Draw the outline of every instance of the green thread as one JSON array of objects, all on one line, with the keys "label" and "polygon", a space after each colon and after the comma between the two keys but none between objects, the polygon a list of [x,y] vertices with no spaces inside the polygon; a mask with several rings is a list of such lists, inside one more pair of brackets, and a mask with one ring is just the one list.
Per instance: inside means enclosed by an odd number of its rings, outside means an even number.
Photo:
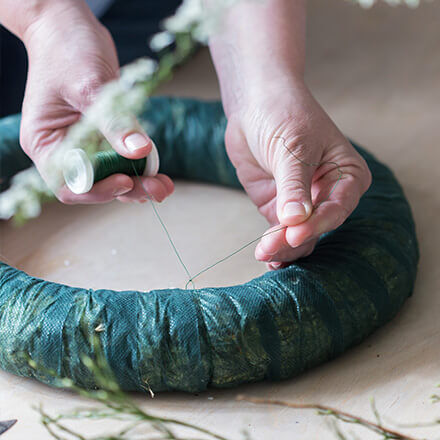
[{"label": "green thread", "polygon": [[323,203],[327,201],[330,197],[341,179],[343,175],[342,171],[338,163],[333,161],[325,161],[312,163],[308,163],[304,161],[300,158],[293,152],[290,149],[287,145],[287,142],[285,138],[281,136],[274,136],[273,139],[279,139],[283,140],[283,145],[290,154],[297,160],[304,165],[312,167],[317,167],[321,166],[325,164],[330,164],[336,166],[336,170],[338,171],[338,177],[334,185],[329,193],[325,199],[315,206],[313,208],[315,209]]},{"label": "green thread", "polygon": [[136,176],[139,181],[144,192],[150,201],[152,205],[154,213],[166,235],[168,240],[172,247],[174,252],[192,284],[193,288],[195,288],[191,275],[180,254],[169,232],[158,211],[155,205],[155,203],[152,197],[148,192],[145,187],[142,180],[139,175],[135,165],[132,165],[132,167]]},{"label": "green thread", "polygon": [[146,163],[146,158],[131,160],[133,159],[128,159],[120,155],[113,150],[107,150],[105,151],[100,151],[93,155],[92,160],[94,171],[94,182],[97,182],[106,178],[114,174],[120,173],[128,175],[133,175],[133,168],[138,174],[142,175],[145,169]]},{"label": "green thread", "polygon": [[[137,168],[132,161],[127,160],[132,163],[132,167],[136,176],[139,181],[144,192],[150,201],[152,205],[154,213],[166,235],[178,260],[189,278],[185,285],[185,289],[188,289],[188,285],[191,284],[193,289],[195,289],[194,279],[221,263],[227,260],[261,239],[266,236],[281,230],[287,229],[287,226],[283,226],[272,231],[267,232],[248,242],[236,250],[200,271],[193,276],[192,277],[180,254],[167,228],[156,207],[153,199],[146,189],[139,175]],[[304,161],[288,148],[286,139],[281,136],[276,136],[272,139],[279,139],[283,140],[283,146],[294,158],[304,165],[313,167],[317,167],[326,164],[330,164],[335,165],[338,172],[338,177],[334,185],[328,195],[324,200],[314,207],[314,209],[329,199],[341,179],[343,175],[342,171],[338,163],[331,161],[325,161],[313,163],[308,163]]]},{"label": "green thread", "polygon": [[214,267],[230,258],[243,250],[252,244],[258,241],[265,236],[266,236],[279,231],[287,228],[287,226],[284,226],[272,231],[264,233],[264,234],[256,238],[245,244],[230,254],[221,259],[205,268],[189,279],[185,286],[185,290],[190,282],[194,285],[194,284],[193,280]]}]

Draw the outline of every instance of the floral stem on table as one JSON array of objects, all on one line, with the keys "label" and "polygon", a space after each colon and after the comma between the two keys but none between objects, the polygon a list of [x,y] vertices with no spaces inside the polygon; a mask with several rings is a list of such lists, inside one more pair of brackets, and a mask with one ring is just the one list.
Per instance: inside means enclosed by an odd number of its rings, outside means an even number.
[{"label": "floral stem on table", "polygon": [[[85,368],[91,373],[98,388],[91,390],[84,389],[76,385],[70,378],[59,378],[56,372],[38,365],[27,356],[29,366],[40,373],[56,379],[55,386],[71,390],[81,396],[96,402],[100,406],[88,407],[81,407],[65,413],[54,416],[49,415],[41,405],[35,408],[41,415],[41,422],[51,436],[57,440],[133,440],[137,439],[154,440],[232,440],[208,429],[175,418],[156,415],[144,410],[131,399],[119,386],[103,352],[98,336],[94,336],[91,342],[95,356],[94,360],[87,356],[82,356],[81,360]],[[117,421],[124,426],[117,433],[101,434],[95,437],[89,437],[76,431],[65,422],[80,421]],[[190,432],[191,436],[183,436],[175,432],[176,428]],[[150,395],[155,396],[147,386],[145,391],[150,391]],[[202,435],[202,437],[195,437],[195,435]]]},{"label": "floral stem on table", "polygon": [[[174,440],[233,440],[230,438],[194,424],[171,417],[157,415],[145,410],[121,389],[104,354],[97,329],[90,342],[94,355],[93,359],[87,356],[81,356],[81,362],[93,378],[95,388],[90,390],[83,389],[68,378],[59,378],[56,372],[37,364],[25,354],[29,366],[37,371],[39,376],[44,375],[55,379],[55,386],[71,390],[79,395],[96,403],[97,405],[78,408],[60,415],[49,415],[41,405],[37,408],[41,416],[41,422],[53,438],[57,440]],[[309,409],[316,410],[319,416],[331,417],[333,434],[340,440],[348,440],[347,436],[342,432],[340,423],[347,425],[358,425],[386,440],[423,440],[406,434],[384,424],[373,399],[371,403],[374,420],[338,409],[334,407],[315,403],[297,403],[274,399],[253,397],[238,395],[236,401],[264,405],[273,405],[302,410]],[[73,421],[82,422],[87,421],[115,421],[119,423],[118,432],[110,434],[103,434],[93,437],[76,432],[72,427]],[[431,423],[424,423],[409,425],[393,425],[405,428],[419,428],[440,425],[440,420],[435,420]],[[146,381],[145,391],[153,398],[155,394]],[[249,433],[243,431],[241,440],[251,440]],[[180,433],[189,432],[187,436]]]},{"label": "floral stem on table", "polygon": [[[373,412],[377,420],[376,422],[371,421],[363,417],[357,416],[347,412],[325,405],[310,403],[312,404],[302,404],[273,399],[249,397],[249,396],[240,395],[236,397],[238,401],[244,401],[256,404],[273,405],[286,407],[294,409],[309,409],[316,410],[320,416],[329,416],[344,423],[360,425],[373,432],[379,435],[384,439],[405,440],[422,440],[399,432],[393,429],[384,426],[381,421],[375,406],[372,403]],[[335,426],[336,433],[341,440],[345,438],[340,430]]]}]

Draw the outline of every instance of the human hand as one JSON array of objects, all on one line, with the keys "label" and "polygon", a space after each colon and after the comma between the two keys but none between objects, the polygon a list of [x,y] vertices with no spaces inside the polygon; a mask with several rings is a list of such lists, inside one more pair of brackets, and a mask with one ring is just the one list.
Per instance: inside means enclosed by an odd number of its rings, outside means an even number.
[{"label": "human hand", "polygon": [[[39,11],[38,18],[32,21],[23,33],[22,38],[29,56],[29,71],[22,114],[21,132],[20,136],[22,147],[34,162],[43,178],[48,182],[51,168],[49,159],[62,142],[70,126],[78,121],[85,109],[93,102],[101,86],[119,76],[119,65],[115,47],[110,33],[102,26],[82,0],[62,1],[47,1],[47,7]],[[122,201],[146,201],[148,197],[143,189],[142,184],[154,200],[161,201],[173,192],[173,184],[169,177],[159,174],[154,177],[143,177],[139,180],[123,174],[116,174],[96,183],[88,193],[79,195],[74,194],[65,186],[58,190],[56,195],[63,203],[101,203],[110,201],[116,198]],[[117,152],[126,158],[135,159],[143,158],[151,152],[152,142],[133,117],[127,124],[127,119],[115,114],[100,123],[99,130]]]},{"label": "human hand", "polygon": [[225,140],[228,154],[237,171],[238,178],[252,200],[271,225],[256,247],[255,256],[257,260],[267,262],[270,269],[278,269],[303,256],[309,255],[313,250],[319,236],[340,226],[356,207],[362,194],[367,190],[371,182],[371,175],[366,163],[342,134],[313,97],[305,85],[301,82],[289,87],[273,87],[256,96],[240,110],[229,116]]}]

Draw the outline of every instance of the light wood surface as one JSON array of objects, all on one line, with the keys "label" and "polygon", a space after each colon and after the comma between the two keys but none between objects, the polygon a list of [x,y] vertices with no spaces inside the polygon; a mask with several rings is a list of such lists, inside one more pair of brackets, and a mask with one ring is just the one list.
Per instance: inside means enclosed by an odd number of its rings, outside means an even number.
[{"label": "light wood surface", "polygon": [[[154,399],[139,395],[133,397],[153,411],[203,425],[238,440],[242,428],[248,429],[253,439],[298,439],[305,440],[333,438],[324,420],[310,411],[301,411],[239,403],[234,400],[237,393],[302,402],[319,402],[370,417],[370,398],[375,397],[377,406],[386,421],[417,422],[440,418],[440,406],[431,404],[429,398],[440,381],[440,351],[438,341],[440,334],[440,244],[438,222],[440,207],[438,162],[440,158],[440,0],[428,3],[417,9],[379,7],[366,11],[341,0],[312,0],[309,9],[307,81],[322,104],[345,133],[372,151],[395,171],[413,207],[421,249],[421,259],[416,289],[413,296],[394,320],[363,343],[337,359],[291,380],[277,383],[260,383],[229,390],[214,390],[198,395],[171,393],[158,394]],[[105,206],[75,207],[55,204],[47,208],[40,218],[17,230],[7,223],[0,226],[1,252],[8,262],[37,276],[78,286],[146,289],[183,285],[185,278],[148,206],[115,204]],[[190,183],[178,183],[175,194],[159,208],[186,261],[194,272],[225,255],[263,231],[266,225],[244,194],[227,189]],[[52,414],[77,406],[83,401],[69,392],[51,389],[36,382],[0,372],[0,420],[16,418],[20,421],[4,436],[5,440],[49,439],[32,406],[42,403]],[[170,94],[214,98],[219,96],[215,75],[207,52],[203,51],[162,90]],[[251,248],[198,279],[197,285],[228,285],[242,282],[264,271],[264,267],[253,260]],[[439,429],[408,430],[417,438],[440,437]],[[110,424],[102,423],[86,429],[88,434],[110,430]],[[362,430],[355,430],[362,439],[373,438]]]}]

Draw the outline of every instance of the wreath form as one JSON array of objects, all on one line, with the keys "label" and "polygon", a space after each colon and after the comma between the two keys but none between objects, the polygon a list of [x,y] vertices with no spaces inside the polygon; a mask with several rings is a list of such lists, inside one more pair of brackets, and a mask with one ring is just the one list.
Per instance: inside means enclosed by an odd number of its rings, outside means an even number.
[{"label": "wreath form", "polygon": [[[94,376],[81,362],[82,354],[93,358],[95,348],[91,342],[95,334],[99,337],[104,355],[122,389],[145,391],[146,383],[153,391],[174,390],[197,392],[209,387],[230,387],[247,382],[286,379],[338,355],[362,340],[393,317],[413,290],[419,255],[414,223],[409,205],[399,184],[389,169],[364,150],[355,146],[367,162],[373,175],[373,183],[351,216],[336,230],[322,236],[313,254],[284,269],[267,273],[242,285],[220,288],[154,290],[149,292],[82,289],[41,280],[0,262],[0,367],[6,371],[54,385],[57,379],[46,374],[49,369],[83,387],[90,388],[97,386]],[[161,160],[161,171],[173,177],[203,181],[240,188],[234,169],[226,155],[223,140],[226,121],[220,102],[204,102],[188,99],[158,97],[150,100],[142,116],[142,121],[158,148]],[[3,189],[12,175],[30,163],[19,148],[18,135],[20,116],[13,116],[0,121],[0,173]],[[32,369],[22,353],[29,355],[40,368]]]}]

